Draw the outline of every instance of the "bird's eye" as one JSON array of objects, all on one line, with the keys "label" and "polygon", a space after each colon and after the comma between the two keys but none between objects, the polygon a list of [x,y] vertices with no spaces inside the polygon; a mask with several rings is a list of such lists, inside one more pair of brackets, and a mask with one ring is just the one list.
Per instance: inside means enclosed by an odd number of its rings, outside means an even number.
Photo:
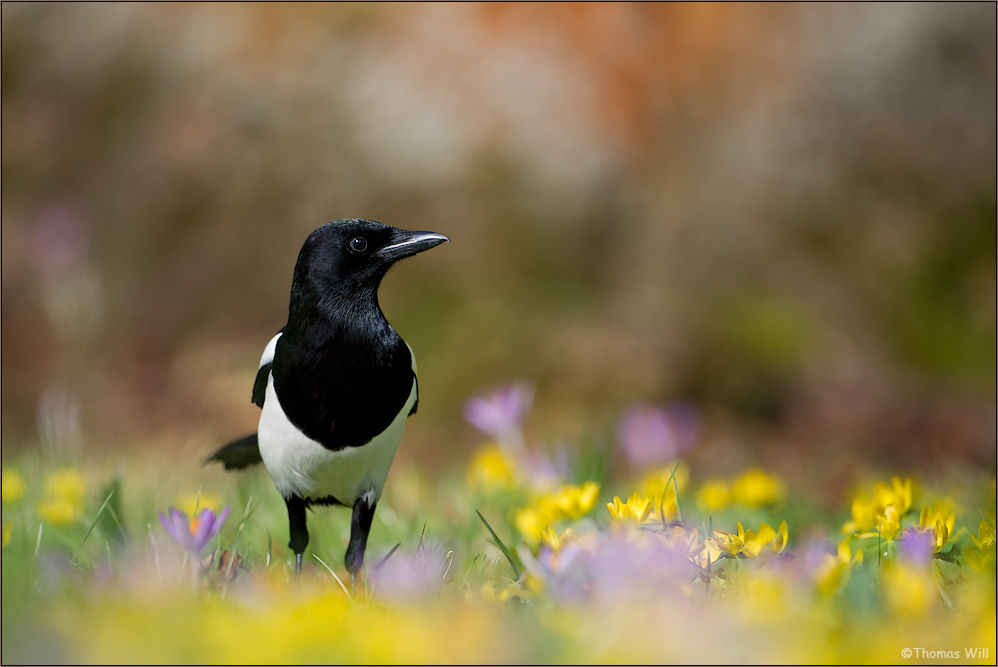
[{"label": "bird's eye", "polygon": [[349,243],[349,248],[352,252],[357,253],[361,253],[365,252],[368,246],[368,243],[365,238],[361,237],[356,237],[351,239]]}]

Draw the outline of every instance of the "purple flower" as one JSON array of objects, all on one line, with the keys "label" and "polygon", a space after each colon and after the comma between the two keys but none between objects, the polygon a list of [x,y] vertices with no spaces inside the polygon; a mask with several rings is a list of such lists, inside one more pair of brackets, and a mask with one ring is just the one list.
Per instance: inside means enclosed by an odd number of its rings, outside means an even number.
[{"label": "purple flower", "polygon": [[211,509],[205,508],[190,523],[186,514],[175,508],[169,509],[169,518],[162,513],[158,514],[159,520],[170,537],[179,545],[193,556],[198,557],[204,548],[221,530],[230,512],[231,507],[227,506],[217,515]]},{"label": "purple flower", "polygon": [[487,398],[476,397],[465,403],[464,416],[466,420],[479,430],[505,444],[522,444],[521,425],[532,404],[534,389],[529,383],[519,382],[499,389]]},{"label": "purple flower", "polygon": [[699,432],[699,418],[694,408],[686,404],[675,404],[665,409],[647,405],[638,406],[626,412],[619,421],[617,431],[618,440],[629,462],[636,467],[663,463],[691,450]]},{"label": "purple flower", "polygon": [[411,562],[401,553],[389,559],[376,574],[376,587],[381,596],[396,601],[411,600],[433,594],[442,584],[447,564],[442,547],[432,543],[424,543]]},{"label": "purple flower", "polygon": [[923,531],[904,529],[903,538],[898,541],[903,556],[909,561],[925,568],[930,562],[935,549],[935,539],[934,534],[929,531]]}]

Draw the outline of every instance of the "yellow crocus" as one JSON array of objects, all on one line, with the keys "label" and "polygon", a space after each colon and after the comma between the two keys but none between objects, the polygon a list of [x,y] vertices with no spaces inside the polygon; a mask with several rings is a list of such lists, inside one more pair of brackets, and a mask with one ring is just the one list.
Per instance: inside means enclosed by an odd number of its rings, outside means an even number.
[{"label": "yellow crocus", "polygon": [[696,558],[705,547],[699,543],[698,535],[698,531],[695,527],[689,533],[681,526],[676,525],[668,534],[655,533],[656,537],[669,551],[678,556],[696,561]]},{"label": "yellow crocus", "polygon": [[788,530],[787,523],[784,519],[777,529],[773,529],[769,524],[763,523],[758,532],[751,530],[746,530],[741,523],[737,522],[737,535],[721,530],[715,530],[713,536],[716,544],[722,552],[732,555],[743,555],[750,558],[757,558],[777,555],[783,552],[788,542]]},{"label": "yellow crocus", "polygon": [[779,525],[778,529],[774,529],[767,523],[761,524],[758,534],[753,530],[744,531],[738,523],[739,534],[744,543],[744,551],[749,557],[756,558],[762,556],[777,555],[783,552],[787,544],[788,538],[788,530],[787,523],[784,519]]},{"label": "yellow crocus", "polygon": [[977,536],[971,535],[974,546],[968,546],[964,551],[967,562],[972,568],[981,572],[989,572],[994,573],[996,569],[996,534],[995,529],[987,520],[982,520],[979,524]]},{"label": "yellow crocus", "polygon": [[740,522],[737,523],[738,533],[734,534],[727,531],[716,529],[713,532],[713,540],[719,551],[726,554],[733,555],[738,555],[744,549],[745,543],[745,532]]},{"label": "yellow crocus", "polygon": [[694,558],[694,562],[702,568],[709,569],[710,565],[716,562],[726,551],[722,549],[715,536],[711,536],[704,540],[703,546],[703,550]]},{"label": "yellow crocus", "polygon": [[513,523],[529,545],[536,546],[542,538],[545,529],[558,521],[579,519],[590,511],[598,498],[600,485],[592,480],[580,485],[565,485],[556,492],[538,497],[534,503],[515,512]]},{"label": "yellow crocus", "polygon": [[878,511],[877,501],[873,498],[869,497],[861,493],[854,498],[851,508],[852,521],[846,523],[843,527],[843,533],[854,533],[862,531],[870,531],[876,524],[876,519]]},{"label": "yellow crocus", "polygon": [[538,508],[533,506],[527,506],[516,511],[514,515],[514,524],[527,543],[535,546],[540,540],[544,531],[548,526],[548,517],[538,510]]},{"label": "yellow crocus", "polygon": [[16,470],[4,469],[2,472],[2,500],[3,504],[11,504],[20,500],[25,494],[26,486],[22,476]]},{"label": "yellow crocus", "polygon": [[924,507],[920,515],[919,524],[919,530],[925,532],[932,531],[934,540],[934,554],[942,551],[952,535],[955,525],[955,513],[949,511],[945,506],[937,504],[934,508]]},{"label": "yellow crocus", "polygon": [[909,616],[917,616],[925,614],[934,604],[938,595],[935,583],[928,569],[902,564],[894,564],[884,568],[883,581],[885,596],[889,606],[897,613]]},{"label": "yellow crocus", "polygon": [[38,505],[38,511],[42,518],[53,523],[61,525],[67,525],[76,521],[82,516],[83,502],[86,491],[86,482],[81,473],[72,469],[62,469],[50,474],[46,480],[45,489],[46,495],[43,501]]},{"label": "yellow crocus", "polygon": [[889,505],[884,510],[882,514],[878,515],[878,526],[880,537],[885,540],[894,540],[902,528],[900,524],[901,519],[901,515],[897,508],[893,505]]},{"label": "yellow crocus", "polygon": [[731,492],[727,483],[722,480],[712,480],[705,483],[700,489],[697,495],[697,504],[706,511],[719,511],[727,508],[731,501]]},{"label": "yellow crocus", "polygon": [[635,492],[624,503],[618,496],[614,496],[613,502],[607,504],[608,509],[613,519],[622,524],[626,524],[639,525],[645,522],[651,514],[653,508],[652,503],[652,499],[646,496],[641,496]]},{"label": "yellow crocus", "polygon": [[558,491],[542,498],[538,504],[557,520],[566,519],[574,520],[582,517],[592,509],[598,497],[601,485],[593,481],[588,481],[581,486],[571,485],[565,485]]},{"label": "yellow crocus", "polygon": [[900,521],[912,506],[912,483],[910,479],[902,480],[895,476],[890,485],[880,482],[875,483],[872,497],[861,493],[857,495],[852,504],[852,520],[843,526],[842,533],[854,533],[859,537],[872,537],[879,536],[884,539],[893,540],[900,530]]},{"label": "yellow crocus", "polygon": [[176,499],[176,506],[187,515],[191,517],[195,517],[199,514],[201,509],[207,508],[216,511],[220,509],[222,504],[218,496],[210,493],[195,492],[182,495]]},{"label": "yellow crocus", "polygon": [[753,469],[746,472],[732,484],[731,493],[733,500],[747,507],[762,507],[782,500],[786,494],[786,486],[778,476],[767,473],[759,469]]},{"label": "yellow crocus", "polygon": [[498,444],[491,444],[480,449],[474,456],[469,464],[466,475],[468,484],[472,488],[488,492],[494,492],[513,486],[516,478],[516,464],[503,451]]},{"label": "yellow crocus", "polygon": [[[653,513],[660,511],[664,512],[666,521],[674,521],[678,515],[678,503],[676,491],[677,486],[681,493],[685,488],[689,479],[689,470],[685,463],[680,463],[658,469],[645,476],[638,485],[638,494],[652,498],[653,508]],[[675,469],[675,473],[673,477],[673,469]]]},{"label": "yellow crocus", "polygon": [[880,508],[885,508],[888,506],[894,506],[897,510],[899,514],[903,516],[911,508],[912,502],[912,482],[910,478],[903,481],[898,477],[893,477],[889,488],[886,484],[879,482],[874,485],[874,496]]},{"label": "yellow crocus", "polygon": [[552,526],[548,526],[541,532],[541,539],[552,551],[556,553],[560,552],[562,548],[572,540],[574,536],[573,532],[570,528],[564,530],[560,535]]},{"label": "yellow crocus", "polygon": [[836,555],[826,554],[824,559],[815,572],[815,577],[819,592],[824,595],[832,595],[841,592],[848,582],[852,569],[859,566],[863,560],[862,550],[857,550],[853,555],[848,539],[840,543]]}]

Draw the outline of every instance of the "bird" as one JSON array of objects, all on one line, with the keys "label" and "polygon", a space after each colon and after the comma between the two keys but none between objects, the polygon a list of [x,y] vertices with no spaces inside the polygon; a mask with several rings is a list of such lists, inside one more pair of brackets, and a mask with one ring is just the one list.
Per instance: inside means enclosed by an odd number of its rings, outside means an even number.
[{"label": "bird", "polygon": [[389,269],[399,261],[451,240],[436,232],[411,231],[360,218],[345,218],[323,225],[309,235],[301,249],[294,269],[287,322],[264,348],[252,391],[252,400],[261,410],[257,432],[223,446],[203,463],[221,462],[226,470],[240,470],[262,462],[286,504],[289,523],[289,547],[295,555],[296,576],[300,577],[303,555],[309,540],[305,511],[315,506],[341,505],[352,509],[350,540],[343,561],[353,584],[363,564],[370,527],[408,417],[416,413],[419,401],[417,365],[411,348],[388,322],[378,302],[378,288]]}]

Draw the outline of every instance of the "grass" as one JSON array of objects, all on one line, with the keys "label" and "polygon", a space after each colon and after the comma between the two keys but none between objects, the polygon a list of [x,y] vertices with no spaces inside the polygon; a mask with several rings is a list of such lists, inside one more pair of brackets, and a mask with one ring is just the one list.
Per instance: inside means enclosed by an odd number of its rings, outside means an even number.
[{"label": "grass", "polygon": [[[283,502],[263,469],[235,475],[149,465],[140,459],[105,461],[65,468],[29,455],[4,463],[3,662],[191,662],[899,662],[904,648],[960,651],[960,661],[995,662],[995,576],[993,531],[995,507],[995,478],[968,479],[952,488],[905,487],[903,480],[868,486],[836,508],[819,509],[806,498],[786,497],[786,487],[764,473],[731,481],[732,497],[723,506],[705,507],[699,496],[702,483],[678,462],[636,479],[594,479],[601,486],[537,485],[525,460],[481,459],[509,469],[454,471],[434,480],[413,466],[393,470],[372,527],[365,568],[352,595],[344,583],[342,561],[349,535],[349,512],[319,507],[307,517],[311,539],[301,580],[296,582]],[[187,558],[160,527],[156,513],[183,506],[239,507],[199,561]],[[865,501],[878,526],[843,531],[843,524],[862,515]],[[920,556],[912,548],[915,535],[943,541]],[[748,479],[756,483],[752,504],[737,500]],[[779,525],[787,519],[789,540],[784,544]],[[896,514],[898,533],[883,522]],[[988,649],[975,658],[964,650]]]}]

